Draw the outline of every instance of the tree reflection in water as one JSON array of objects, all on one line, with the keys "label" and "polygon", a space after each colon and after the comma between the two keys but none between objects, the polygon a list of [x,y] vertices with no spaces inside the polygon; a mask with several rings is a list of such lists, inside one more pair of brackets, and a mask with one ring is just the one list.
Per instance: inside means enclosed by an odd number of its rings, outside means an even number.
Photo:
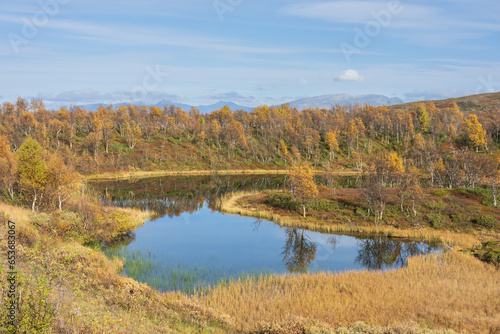
[{"label": "tree reflection in water", "polygon": [[422,254],[421,243],[413,242],[405,242],[382,239],[383,238],[374,238],[370,239],[358,240],[359,251],[355,262],[360,264],[365,268],[373,270],[378,269],[382,269],[385,267],[401,267],[405,265],[408,257]]},{"label": "tree reflection in water", "polygon": [[[285,180],[283,176],[213,176],[204,176],[174,177],[155,178],[133,181],[100,182],[92,184],[94,190],[102,195],[102,199],[105,203],[121,207],[130,207],[153,211],[158,215],[154,218],[179,216],[184,213],[194,214],[205,206],[214,211],[219,209],[223,195],[234,191],[278,189],[282,188]],[[423,246],[425,254],[439,247],[428,246],[421,243],[397,241],[378,238],[369,238],[358,241],[356,263],[366,269],[378,269],[405,266],[407,257],[420,254]],[[306,231],[294,228],[287,228],[285,234],[285,244],[282,249],[281,255],[288,271],[294,273],[303,273],[308,271],[311,264],[314,260],[323,261],[333,260],[335,249],[341,238],[331,234],[325,242],[331,247],[322,248],[318,251],[319,245],[307,236]],[[134,240],[135,235],[131,234],[108,244],[107,247],[120,248],[129,244]],[[254,223],[253,230],[256,234],[262,221],[258,220]],[[326,253],[323,259],[322,250]]]},{"label": "tree reflection in water", "polygon": [[[418,242],[402,241],[396,241],[379,238],[358,240],[358,254],[354,262],[359,264],[365,269],[374,270],[378,270],[386,268],[398,268],[406,265],[408,257],[414,256],[436,250],[438,247],[426,245]],[[318,244],[312,241],[303,230],[292,228],[287,228],[285,244],[282,251],[283,260],[289,272],[294,273],[304,273],[308,271],[310,265],[316,257]],[[328,255],[333,256],[336,247],[339,241],[339,236],[330,235],[326,241],[326,243],[332,246],[332,252]]]},{"label": "tree reflection in water", "polygon": [[121,235],[121,236],[105,243],[105,246],[106,250],[109,254],[113,254],[117,251],[127,246],[134,241],[135,241],[136,237],[135,233],[131,233],[129,234]]},{"label": "tree reflection in water", "polygon": [[125,180],[109,182],[97,182],[91,184],[95,191],[101,194],[103,201],[107,204],[119,207],[130,207],[153,211],[156,215],[153,220],[164,216],[177,217],[186,212],[192,214],[203,208],[205,202],[212,211],[219,210],[223,195],[231,192],[245,190],[258,190],[279,189],[284,185],[285,176],[223,176],[213,175],[209,176],[169,177],[153,178],[135,181]]},{"label": "tree reflection in water", "polygon": [[286,242],[282,253],[285,264],[289,272],[294,273],[305,273],[316,256],[317,244],[309,239],[304,230],[300,230],[295,228],[286,228]]}]

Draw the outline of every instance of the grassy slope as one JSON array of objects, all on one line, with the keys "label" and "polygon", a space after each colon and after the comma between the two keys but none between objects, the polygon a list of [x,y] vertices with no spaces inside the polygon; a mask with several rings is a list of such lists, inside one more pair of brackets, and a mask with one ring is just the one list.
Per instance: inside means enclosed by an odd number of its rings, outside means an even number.
[{"label": "grassy slope", "polygon": [[[500,93],[488,93],[484,94],[474,95],[456,98],[452,98],[443,100],[438,100],[432,101],[438,108],[446,106],[449,102],[456,102],[462,111],[470,112],[471,111],[475,112],[488,110],[492,110],[500,108]],[[395,105],[390,107],[395,109],[409,107],[428,101],[419,101],[417,102],[412,102],[399,105]]]},{"label": "grassy slope", "polygon": [[[35,305],[48,304],[47,308],[39,306],[35,311],[43,313],[47,310],[54,312],[53,325],[37,328],[40,333],[44,327],[49,332],[102,333],[191,333],[208,332],[213,333],[224,332],[224,316],[220,314],[201,307],[183,295],[177,294],[161,294],[144,285],[119,274],[123,263],[110,260],[99,251],[88,248],[74,242],[66,242],[47,235],[31,235],[33,229],[30,222],[32,214],[29,210],[0,203],[0,211],[5,212],[5,218],[15,221],[18,240],[17,245],[17,259],[16,266],[21,276],[30,282],[21,286],[27,299],[23,304],[28,307],[27,300],[35,300]],[[36,290],[41,279],[48,282],[44,287],[50,291],[50,295],[43,300]],[[0,243],[2,252],[6,251],[6,229],[3,223],[0,228]],[[33,324],[37,321],[35,315],[29,312],[23,319],[24,323]],[[143,222],[144,214],[135,212],[136,217]],[[6,278],[1,275],[3,283]]]}]

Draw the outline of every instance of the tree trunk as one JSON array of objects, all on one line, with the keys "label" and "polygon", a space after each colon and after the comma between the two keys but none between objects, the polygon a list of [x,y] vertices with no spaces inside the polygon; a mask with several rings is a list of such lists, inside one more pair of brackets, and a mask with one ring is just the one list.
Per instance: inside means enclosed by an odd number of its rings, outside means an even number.
[{"label": "tree trunk", "polygon": [[35,193],[34,198],[32,204],[32,212],[35,212],[35,206],[37,197]]},{"label": "tree trunk", "polygon": [[494,207],[497,207],[497,189],[496,185],[492,185],[491,188],[492,192],[493,200]]},{"label": "tree trunk", "polygon": [[303,213],[303,217],[306,217],[306,213],[305,202],[303,199],[302,203]]}]

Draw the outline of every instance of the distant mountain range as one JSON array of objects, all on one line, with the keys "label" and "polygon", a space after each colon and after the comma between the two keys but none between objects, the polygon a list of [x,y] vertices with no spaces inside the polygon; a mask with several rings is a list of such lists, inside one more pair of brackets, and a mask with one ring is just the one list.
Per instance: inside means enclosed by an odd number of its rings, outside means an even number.
[{"label": "distant mountain range", "polygon": [[404,103],[404,101],[398,98],[389,98],[385,96],[372,94],[368,95],[361,95],[355,96],[344,94],[327,94],[329,95],[324,95],[313,97],[304,98],[290,102],[289,103],[291,108],[295,107],[299,110],[310,108],[324,108],[328,109],[335,105],[353,105],[358,103],[362,105],[366,103],[375,106],[387,105],[387,106]]},{"label": "distant mountain range", "polygon": [[[240,110],[252,111],[255,107],[241,106],[232,102],[227,102],[222,101],[209,105],[205,105],[193,106],[198,109],[199,109],[201,114],[209,113],[213,111],[218,110],[222,108],[226,105],[232,110]],[[166,106],[174,105],[186,111],[190,110],[192,106],[187,104],[179,103],[168,100],[162,100],[157,103],[153,104],[146,104],[140,101],[138,102],[114,103],[113,105],[115,108],[121,106],[131,104],[135,105],[156,106],[162,108]],[[95,110],[102,105],[108,105],[110,104],[97,103],[92,104],[80,105],[78,107],[89,110]]]},{"label": "distant mountain range", "polygon": [[[335,105],[353,105],[357,103],[362,104],[367,103],[374,106],[403,104],[405,102],[398,98],[391,98],[381,95],[370,94],[368,95],[360,95],[356,96],[344,94],[329,94],[313,97],[308,97],[289,102],[291,108],[295,107],[299,110],[310,108],[324,108],[328,109]],[[255,107],[242,106],[232,102],[221,101],[210,105],[200,105],[195,107],[199,109],[201,113],[205,114],[220,109],[226,104],[231,110],[241,110],[252,111]],[[191,105],[175,102],[168,100],[162,100],[155,104],[145,104],[142,102],[135,102],[131,104],[137,105],[156,106],[162,108],[166,105],[168,106],[173,105],[187,111],[191,108]],[[80,105],[80,107],[89,110],[94,110],[104,104],[99,103],[95,104]],[[115,103],[114,106],[128,105],[130,103]]]}]

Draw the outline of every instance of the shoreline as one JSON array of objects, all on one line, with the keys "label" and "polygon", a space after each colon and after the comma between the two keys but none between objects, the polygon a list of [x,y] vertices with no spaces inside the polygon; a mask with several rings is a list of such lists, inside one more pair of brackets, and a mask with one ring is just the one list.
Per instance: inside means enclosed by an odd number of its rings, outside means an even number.
[{"label": "shoreline", "polygon": [[[242,170],[232,169],[230,170],[192,170],[170,171],[136,171],[110,172],[99,174],[95,174],[84,176],[85,180],[90,182],[109,181],[114,181],[134,179],[142,179],[169,176],[199,176],[222,175],[287,175],[289,170],[264,170],[260,169],[250,170]],[[339,171],[334,173],[337,176],[353,176],[360,175],[361,173],[353,171]],[[314,173],[319,175],[324,172],[316,169]]]},{"label": "shoreline", "polygon": [[364,237],[381,236],[392,239],[405,239],[429,243],[437,242],[446,247],[462,249],[468,249],[482,242],[475,235],[466,233],[457,233],[445,230],[441,231],[426,229],[401,229],[390,226],[353,226],[328,223],[315,218],[289,217],[282,216],[269,210],[261,210],[253,208],[248,209],[238,205],[237,201],[243,197],[260,195],[262,192],[239,192],[230,194],[225,198],[220,210],[223,214],[231,214],[245,216],[260,219],[266,219],[282,226],[304,229],[317,232],[335,234],[341,234]]}]

